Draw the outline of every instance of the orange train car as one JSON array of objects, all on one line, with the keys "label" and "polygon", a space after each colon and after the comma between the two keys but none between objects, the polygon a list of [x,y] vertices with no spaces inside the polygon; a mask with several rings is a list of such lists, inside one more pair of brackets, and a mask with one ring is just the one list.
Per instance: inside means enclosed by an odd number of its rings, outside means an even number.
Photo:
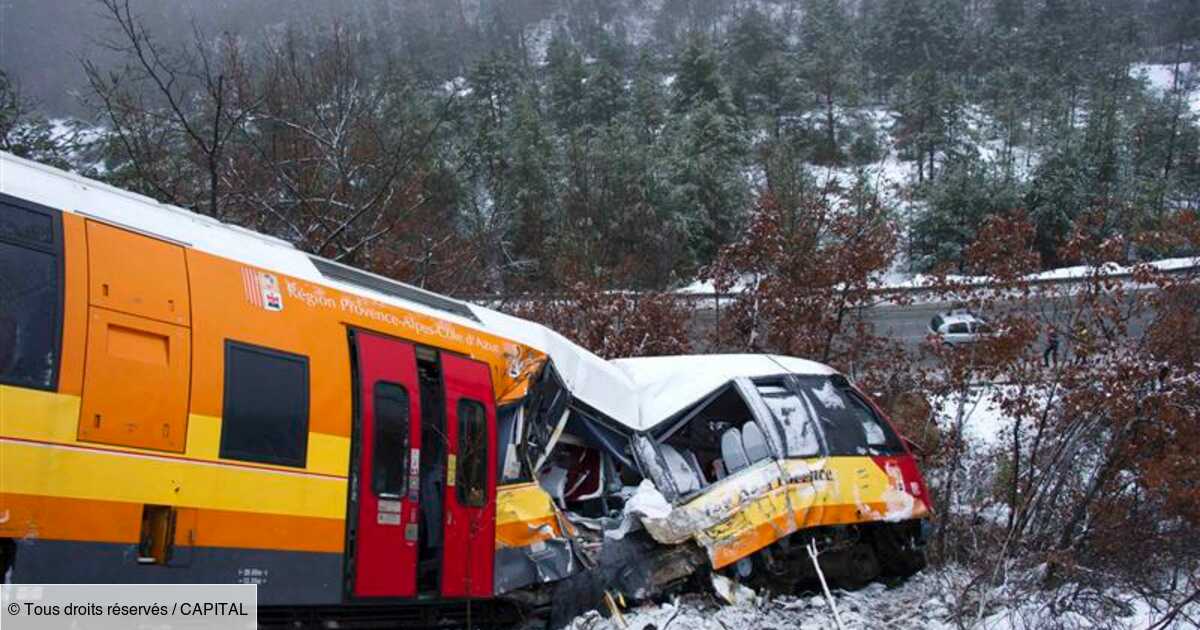
[{"label": "orange train car", "polygon": [[[444,598],[492,597],[495,556],[560,536],[547,495],[526,476],[497,489],[497,476],[512,448],[498,453],[498,431],[513,440],[512,422],[531,373],[546,360],[541,351],[497,333],[480,318],[481,309],[304,254],[284,243],[4,154],[0,198],[0,555],[6,579],[22,582],[257,582],[263,605],[315,605],[432,593]],[[488,310],[493,322],[513,322]]]}]

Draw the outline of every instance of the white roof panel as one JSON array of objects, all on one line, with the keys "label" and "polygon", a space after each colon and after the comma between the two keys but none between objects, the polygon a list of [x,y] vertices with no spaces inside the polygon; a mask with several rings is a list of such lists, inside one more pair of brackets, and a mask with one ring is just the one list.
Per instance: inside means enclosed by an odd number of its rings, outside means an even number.
[{"label": "white roof panel", "polygon": [[636,389],[639,409],[638,424],[632,428],[640,430],[648,429],[693,404],[734,378],[768,376],[788,373],[814,375],[831,375],[837,373],[831,367],[811,361],[779,355],[751,354],[728,354],[724,355],[689,355],[619,359],[610,362],[622,370],[630,379]]}]

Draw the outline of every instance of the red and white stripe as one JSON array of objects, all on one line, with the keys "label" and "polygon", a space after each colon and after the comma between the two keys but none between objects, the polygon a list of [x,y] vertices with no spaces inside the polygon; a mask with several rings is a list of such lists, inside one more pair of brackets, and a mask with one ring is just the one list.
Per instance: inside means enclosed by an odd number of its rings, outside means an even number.
[{"label": "red and white stripe", "polygon": [[263,307],[261,286],[257,272],[249,268],[243,267],[242,270],[243,283],[246,297],[249,302],[259,307]]}]

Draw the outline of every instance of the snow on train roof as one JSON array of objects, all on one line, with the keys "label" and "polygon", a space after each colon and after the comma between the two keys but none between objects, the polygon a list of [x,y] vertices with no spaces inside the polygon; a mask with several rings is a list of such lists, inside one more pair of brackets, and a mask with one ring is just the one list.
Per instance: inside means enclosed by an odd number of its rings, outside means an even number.
[{"label": "snow on train roof", "polygon": [[[443,298],[466,306],[479,321],[321,274],[309,256],[285,241],[241,228],[90,179],[0,152],[0,192],[50,207],[79,214],[250,265],[330,287],[504,337],[549,354],[573,395],[610,418],[632,427],[638,423],[638,409],[632,383],[620,369],[542,325],[451,298]],[[416,292],[429,293],[415,287],[407,287]]]},{"label": "snow on train roof", "polygon": [[696,402],[734,378],[768,376],[790,373],[812,375],[832,375],[836,371],[824,364],[788,356],[760,354],[727,354],[723,355],[689,355],[619,359],[610,361],[629,377],[637,391],[639,403],[639,421],[637,429],[644,430],[652,427]]}]

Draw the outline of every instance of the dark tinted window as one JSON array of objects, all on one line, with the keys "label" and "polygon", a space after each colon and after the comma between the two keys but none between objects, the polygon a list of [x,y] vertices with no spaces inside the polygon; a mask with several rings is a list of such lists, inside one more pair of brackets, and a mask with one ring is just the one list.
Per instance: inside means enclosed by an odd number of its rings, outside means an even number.
[{"label": "dark tinted window", "polygon": [[835,383],[834,379],[819,377],[798,378],[802,394],[808,399],[816,413],[831,455],[874,455],[893,454],[903,452],[903,448],[898,437],[882,418],[878,417],[865,401],[859,398],[848,385]]},{"label": "dark tinted window", "polygon": [[0,380],[7,383],[43,388],[54,388],[55,350],[58,333],[57,316],[58,295],[56,258],[50,254],[0,242]]},{"label": "dark tinted window", "polygon": [[309,370],[307,357],[228,341],[226,345],[224,400],[220,456],[224,458],[300,467],[305,466],[309,418]]},{"label": "dark tinted window", "polygon": [[60,243],[58,238],[57,214],[50,209],[38,210],[25,207],[25,202],[0,199],[0,382],[27,387],[55,389],[61,321]]},{"label": "dark tinted window", "polygon": [[379,382],[374,386],[374,436],[372,488],[376,495],[403,495],[405,491],[409,427],[409,414],[410,406],[408,394],[403,387],[395,383]]},{"label": "dark tinted window", "polygon": [[54,218],[52,214],[25,208],[9,203],[0,202],[0,237],[10,239],[52,246],[55,242],[54,235]]},{"label": "dark tinted window", "polygon": [[965,323],[956,323],[950,325],[948,329],[948,334],[968,334],[968,325]]},{"label": "dark tinted window", "polygon": [[487,477],[488,441],[486,415],[485,407],[477,401],[463,399],[458,403],[458,444],[456,482],[459,502],[465,506],[480,507],[487,503]]}]

